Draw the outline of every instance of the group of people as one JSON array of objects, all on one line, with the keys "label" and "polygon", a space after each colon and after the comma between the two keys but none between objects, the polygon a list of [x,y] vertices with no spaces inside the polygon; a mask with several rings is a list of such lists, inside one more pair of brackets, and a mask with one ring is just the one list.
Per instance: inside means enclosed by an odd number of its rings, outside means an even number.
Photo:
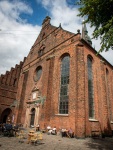
[{"label": "group of people", "polygon": [[6,136],[15,136],[17,131],[18,131],[18,126],[17,125],[13,125],[9,123],[1,123],[0,126],[1,132]]},{"label": "group of people", "polygon": [[[18,130],[18,126],[10,124],[10,123],[6,124],[2,124],[0,125],[1,129],[1,130],[4,134],[7,133],[9,135],[14,134],[12,135],[16,135],[16,133]],[[74,133],[72,129],[72,128],[67,129],[63,128],[60,130],[60,132],[62,137],[68,137],[73,138],[74,137]],[[46,131],[48,135],[52,134],[53,135],[57,135],[57,130],[55,125],[52,129],[51,126],[48,125],[46,128]],[[40,131],[40,126],[39,123],[36,127],[36,131]]]},{"label": "group of people", "polygon": [[55,125],[54,128],[49,127],[51,126],[47,126],[47,132],[48,134],[57,135],[57,131]]},{"label": "group of people", "polygon": [[[73,138],[74,136],[74,130],[73,132],[72,128],[67,129],[69,130],[65,129],[61,128],[63,129],[60,130],[62,137],[66,137]],[[57,135],[57,131],[56,127],[52,128],[49,126],[47,126],[47,132],[48,134]]]},{"label": "group of people", "polygon": [[73,138],[74,136],[74,130],[73,132],[72,128],[67,129],[69,130],[65,129],[61,129],[61,133],[62,137],[66,137]]}]

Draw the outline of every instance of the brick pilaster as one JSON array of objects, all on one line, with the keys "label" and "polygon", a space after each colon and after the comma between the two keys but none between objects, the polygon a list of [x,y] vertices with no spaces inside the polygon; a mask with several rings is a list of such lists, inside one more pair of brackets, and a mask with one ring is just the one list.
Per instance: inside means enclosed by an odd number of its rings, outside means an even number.
[{"label": "brick pilaster", "polygon": [[85,87],[85,69],[84,56],[84,52],[83,45],[78,45],[76,48],[77,66],[76,70],[77,76],[77,85],[76,83],[77,89],[77,104],[76,102],[77,106],[77,117],[76,117],[77,119],[75,123],[77,135],[77,137],[81,138],[85,137],[85,89],[84,91]]}]

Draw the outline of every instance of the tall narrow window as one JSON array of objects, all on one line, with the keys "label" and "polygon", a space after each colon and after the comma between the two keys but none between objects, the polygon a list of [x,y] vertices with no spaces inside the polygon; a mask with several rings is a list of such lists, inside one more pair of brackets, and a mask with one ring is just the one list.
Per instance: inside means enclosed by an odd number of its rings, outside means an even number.
[{"label": "tall narrow window", "polygon": [[107,102],[108,107],[107,105],[108,108],[108,111],[110,119],[111,120],[112,120],[112,116],[111,109],[112,105],[110,105],[110,101],[109,92],[109,72],[107,68],[106,71],[106,88]]},{"label": "tall narrow window", "polygon": [[89,118],[94,118],[94,96],[93,85],[93,81],[92,68],[92,58],[88,57],[87,59],[88,71],[88,94],[89,108]]},{"label": "tall narrow window", "polygon": [[62,59],[61,66],[61,73],[60,88],[60,96],[59,109],[59,113],[62,114],[68,114],[68,102],[69,98],[68,93],[69,77],[70,63],[70,58],[68,54],[66,57],[65,55]]}]

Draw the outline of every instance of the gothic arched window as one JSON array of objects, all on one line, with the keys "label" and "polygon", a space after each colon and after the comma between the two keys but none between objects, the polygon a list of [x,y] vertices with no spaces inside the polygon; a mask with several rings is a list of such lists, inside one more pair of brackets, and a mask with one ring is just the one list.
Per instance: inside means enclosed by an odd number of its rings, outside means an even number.
[{"label": "gothic arched window", "polygon": [[94,96],[93,83],[93,78],[92,65],[92,59],[93,58],[89,57],[87,59],[88,75],[88,95],[89,109],[89,118],[94,118]]},{"label": "gothic arched window", "polygon": [[107,101],[108,109],[110,120],[112,120],[112,113],[111,108],[112,110],[112,105],[110,104],[110,100],[109,93],[110,95],[109,86],[109,72],[107,68],[106,69],[106,89]]},{"label": "gothic arched window", "polygon": [[59,113],[62,114],[68,114],[68,103],[69,99],[68,92],[69,78],[70,63],[70,59],[69,55],[66,55],[62,58],[61,63],[61,71],[60,86],[60,94],[59,109]]}]

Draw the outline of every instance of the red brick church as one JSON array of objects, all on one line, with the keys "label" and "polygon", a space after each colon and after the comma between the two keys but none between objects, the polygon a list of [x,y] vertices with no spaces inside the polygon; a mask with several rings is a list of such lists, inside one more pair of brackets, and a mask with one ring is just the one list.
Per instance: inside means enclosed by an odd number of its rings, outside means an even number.
[{"label": "red brick church", "polygon": [[74,131],[76,137],[81,138],[87,137],[92,135],[92,133],[97,131],[101,133],[105,133],[106,137],[112,134],[113,126],[113,66],[108,62],[100,55],[96,55],[97,52],[95,50],[92,46],[92,42],[88,35],[87,29],[85,25],[83,26],[82,35],[78,29],[77,33],[73,33],[66,31],[59,24],[59,27],[56,27],[50,24],[51,18],[47,16],[44,20],[42,24],[42,29],[39,35],[31,49],[27,57],[24,61],[17,65],[5,74],[0,76],[0,122],[6,123],[8,119],[13,123],[21,124],[25,127],[35,126],[39,123],[41,128],[48,126],[48,125],[52,127],[56,126],[57,129],[63,128],[67,129],[71,127]]}]

